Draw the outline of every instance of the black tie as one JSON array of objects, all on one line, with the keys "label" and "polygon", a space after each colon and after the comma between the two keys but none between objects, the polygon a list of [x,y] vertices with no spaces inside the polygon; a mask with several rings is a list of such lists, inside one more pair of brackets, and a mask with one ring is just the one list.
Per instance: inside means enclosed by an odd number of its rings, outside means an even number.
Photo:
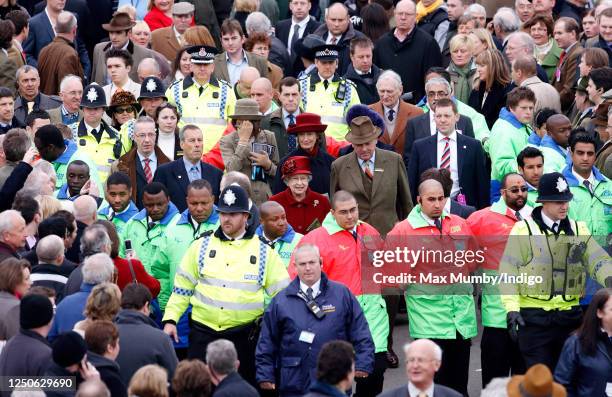
[{"label": "black tie", "polygon": [[519,211],[515,211],[515,217],[516,217],[518,221],[522,221],[523,219]]},{"label": "black tie", "polygon": [[295,24],[293,30],[293,35],[289,46],[289,50],[293,55],[293,49],[295,45],[299,38],[299,34],[300,26],[297,24]]},{"label": "black tie", "polygon": [[356,230],[353,230],[351,233],[355,241],[357,241],[358,234],[357,234]]},{"label": "black tie", "polygon": [[559,231],[559,224],[556,222],[552,225],[551,229],[555,235],[557,235]]},{"label": "black tie", "polygon": [[92,128],[91,135],[95,138],[98,143],[100,143],[102,135],[101,127],[99,132],[94,128],[93,130]]},{"label": "black tie", "polygon": [[591,195],[592,197],[593,195],[592,186],[590,182],[591,181],[585,180],[584,179],[583,184],[587,189]]},{"label": "black tie", "polygon": [[391,122],[393,122],[394,118],[394,113],[396,112],[392,109],[391,108],[388,112],[388,120]]},{"label": "black tie", "polygon": [[293,114],[290,114],[286,117],[290,120],[289,121],[288,125],[291,126],[295,125],[295,118]]},{"label": "black tie", "polygon": [[313,295],[313,291],[311,287],[308,287],[306,291],[306,294],[309,301],[312,301],[314,299]]},{"label": "black tie", "polygon": [[204,90],[204,88],[205,87],[201,86],[199,88],[199,96],[201,96]]},{"label": "black tie", "polygon": [[442,224],[440,219],[439,218],[435,218],[437,219],[434,219],[434,224],[437,229],[442,233]]},{"label": "black tie", "polygon": [[327,90],[329,85],[329,84],[328,80],[324,80],[323,83],[325,90]]}]

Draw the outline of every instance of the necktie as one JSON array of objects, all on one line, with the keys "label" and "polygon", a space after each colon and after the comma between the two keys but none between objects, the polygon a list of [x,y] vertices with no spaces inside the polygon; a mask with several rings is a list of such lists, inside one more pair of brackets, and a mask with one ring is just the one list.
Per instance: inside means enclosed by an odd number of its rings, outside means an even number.
[{"label": "necktie", "polygon": [[333,45],[335,45],[337,42],[338,41],[336,37],[334,36],[333,35],[330,41],[330,44]]},{"label": "necktie", "polygon": [[394,118],[394,113],[396,112],[392,109],[391,108],[388,112],[388,120],[391,122],[393,122]]},{"label": "necktie", "polygon": [[102,131],[97,131],[96,129],[92,129],[91,133],[92,137],[93,135],[99,144],[100,143],[102,135]]},{"label": "necktie", "polygon": [[355,241],[357,241],[358,234],[357,234],[356,230],[353,230],[351,233]]},{"label": "necktie", "polygon": [[551,229],[552,230],[554,234],[558,234],[559,230],[559,225],[556,221],[552,226]]},{"label": "necktie", "polygon": [[518,221],[519,221],[523,220],[523,218],[520,213],[519,211],[515,211],[515,216]]},{"label": "necktie", "polygon": [[308,300],[312,301],[314,299],[313,295],[313,291],[311,287],[308,287],[306,291],[306,293]]},{"label": "necktie", "polygon": [[564,59],[566,55],[566,51],[564,50],[563,50],[560,55],[558,64],[557,68],[555,72],[555,77],[557,81],[559,81],[561,76],[561,67],[563,63]]},{"label": "necktie", "polygon": [[369,165],[371,161],[369,160],[364,163],[364,172],[369,179],[372,180],[373,178],[373,174],[370,168],[370,165]]},{"label": "necktie", "polygon": [[591,181],[585,180],[584,179],[583,184],[587,189],[591,195],[591,196],[593,195],[592,186],[590,182]]},{"label": "necktie", "polygon": [[293,48],[295,44],[299,38],[299,34],[300,26],[297,24],[295,24],[293,28],[293,33],[290,44],[288,49],[290,54],[292,53],[293,49]]},{"label": "necktie", "polygon": [[198,167],[194,166],[193,166],[190,168],[189,175],[190,182],[192,182],[195,180],[200,179],[199,171]]},{"label": "necktie", "polygon": [[151,158],[146,158],[142,161],[144,161],[144,165],[143,169],[147,183],[150,183],[151,182],[153,178],[152,171],[150,165]]},{"label": "necktie", "polygon": [[443,150],[441,159],[440,164],[440,168],[445,168],[450,170],[451,151],[450,150],[450,140],[449,136],[444,138],[445,142],[445,145]]},{"label": "necktie", "polygon": [[437,229],[442,233],[442,224],[440,218],[436,218],[435,220],[434,218],[434,224]]},{"label": "necktie", "polygon": [[329,82],[328,80],[324,80],[323,83],[325,90],[327,90],[329,86]]},{"label": "necktie", "polygon": [[32,111],[34,107],[35,102],[31,101],[29,102],[27,102],[28,113],[32,112]]},{"label": "necktie", "polygon": [[204,90],[204,88],[205,87],[201,86],[199,88],[199,96],[201,96]]},{"label": "necktie", "polygon": [[[289,153],[297,148],[297,142],[296,135],[294,134],[287,134],[288,143],[288,147]],[[293,114],[289,114],[287,117],[289,120],[288,126],[292,126],[295,125],[295,118]]]}]

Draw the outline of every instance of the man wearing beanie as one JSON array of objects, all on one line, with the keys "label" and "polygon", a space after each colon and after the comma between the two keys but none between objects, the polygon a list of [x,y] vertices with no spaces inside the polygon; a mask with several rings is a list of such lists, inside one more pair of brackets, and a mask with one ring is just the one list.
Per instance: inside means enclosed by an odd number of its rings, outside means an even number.
[{"label": "man wearing beanie", "polygon": [[83,338],[77,333],[73,331],[69,331],[58,336],[52,344],[52,361],[48,367],[44,375],[47,377],[76,377],[76,384],[74,390],[66,391],[46,391],[47,397],[68,397],[74,396],[79,385],[86,380],[99,379],[100,375],[93,365],[86,360],[87,346]]},{"label": "man wearing beanie", "polygon": [[[32,294],[24,297],[20,303],[20,332],[8,341],[0,356],[0,375],[5,376],[43,376],[51,359],[52,351],[46,339],[53,317],[53,306],[48,297]],[[9,396],[11,392],[1,392],[2,397]]]}]

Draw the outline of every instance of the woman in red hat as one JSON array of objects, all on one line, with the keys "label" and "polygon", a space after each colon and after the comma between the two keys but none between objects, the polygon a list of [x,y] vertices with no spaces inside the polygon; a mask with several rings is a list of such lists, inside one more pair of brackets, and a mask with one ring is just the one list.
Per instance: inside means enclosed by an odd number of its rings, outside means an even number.
[{"label": "woman in red hat", "polygon": [[288,186],[284,191],[269,198],[269,200],[278,202],[285,209],[287,221],[294,229],[298,233],[305,234],[321,225],[325,217],[330,210],[330,206],[328,198],[324,195],[315,192],[309,188],[309,184],[312,179],[309,157],[303,156],[294,156],[285,160],[281,170],[283,182]]},{"label": "woman in red hat", "polygon": [[310,169],[312,177],[310,187],[313,191],[322,194],[329,194],[330,182],[331,165],[335,158],[328,153],[325,148],[325,137],[324,132],[328,126],[321,123],[321,117],[313,113],[301,113],[296,118],[296,124],[287,128],[287,133],[296,136],[297,149],[289,152],[287,156],[280,160],[275,179],[272,188],[273,193],[278,194],[287,188],[282,173],[282,166],[287,159],[296,156],[304,156],[309,158],[310,162]]}]

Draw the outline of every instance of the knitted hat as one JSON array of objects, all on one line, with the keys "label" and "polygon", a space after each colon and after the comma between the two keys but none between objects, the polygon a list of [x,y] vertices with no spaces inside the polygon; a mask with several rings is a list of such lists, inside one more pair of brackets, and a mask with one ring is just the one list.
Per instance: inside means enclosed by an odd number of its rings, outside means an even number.
[{"label": "knitted hat", "polygon": [[83,338],[77,333],[73,331],[69,331],[58,336],[52,344],[52,356],[55,363],[64,368],[80,363],[87,351],[87,347]]},{"label": "knitted hat", "polygon": [[27,330],[41,327],[48,324],[52,321],[54,312],[52,302],[46,297],[41,295],[31,294],[33,295],[28,295],[23,298],[20,303],[20,327]]}]

